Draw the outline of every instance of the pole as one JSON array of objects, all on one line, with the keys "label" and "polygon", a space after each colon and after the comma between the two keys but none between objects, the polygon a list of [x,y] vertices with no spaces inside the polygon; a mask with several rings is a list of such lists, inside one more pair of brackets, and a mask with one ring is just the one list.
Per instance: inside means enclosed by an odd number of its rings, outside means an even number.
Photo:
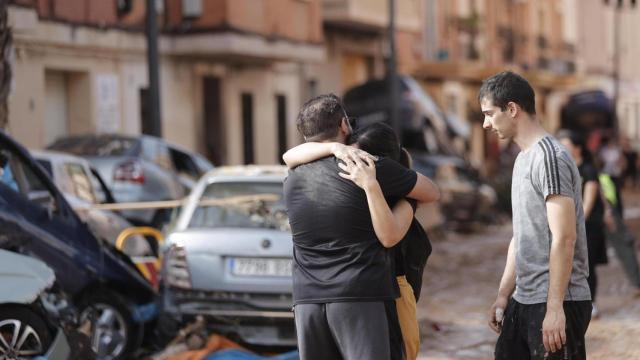
[{"label": "pole", "polygon": [[146,27],[147,49],[148,72],[149,92],[149,113],[151,125],[151,135],[162,137],[161,115],[160,108],[159,64],[158,45],[157,37],[158,37],[156,8],[155,5],[156,0],[146,0]]},{"label": "pole", "polygon": [[620,23],[620,14],[623,2],[619,1],[614,6],[614,38],[613,61],[613,80],[614,84],[613,95],[613,129],[616,137],[618,134],[619,128],[618,107],[620,79]]},{"label": "pole", "polygon": [[402,142],[402,123],[399,117],[399,80],[397,74],[395,38],[395,0],[389,0],[389,23],[388,32],[389,50],[388,73],[390,97],[390,122],[396,133],[401,144]]}]

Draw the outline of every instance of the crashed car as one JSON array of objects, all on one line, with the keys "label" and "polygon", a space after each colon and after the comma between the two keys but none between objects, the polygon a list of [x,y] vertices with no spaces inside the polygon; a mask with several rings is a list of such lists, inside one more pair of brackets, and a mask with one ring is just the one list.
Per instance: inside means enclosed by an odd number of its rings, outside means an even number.
[{"label": "crashed car", "polygon": [[283,201],[282,187],[287,168],[280,166],[240,166],[236,167],[221,167],[206,174],[199,181],[172,223],[167,237],[163,267],[165,290],[163,296],[163,312],[184,323],[199,315],[205,316],[213,330],[249,345],[266,346],[295,346],[296,340],[292,309],[292,239]]},{"label": "crashed car", "polygon": [[[143,135],[135,137],[117,134],[86,134],[59,139],[48,147],[48,150],[68,153],[85,158],[97,169],[118,202],[138,202],[180,199],[188,193],[195,180],[213,167],[206,159],[178,146],[167,143],[165,140],[151,136]],[[159,228],[165,223],[167,212],[163,209],[142,211],[121,211],[122,215],[135,224],[148,225]]]},{"label": "crashed car", "polygon": [[154,289],[138,270],[129,257],[95,236],[84,222],[80,219],[40,165],[33,159],[27,150],[0,130],[0,230],[0,248],[35,257],[41,260],[54,270],[57,282],[80,312],[81,321],[89,320],[92,326],[91,346],[101,359],[125,359],[139,347],[145,331],[145,325],[154,318],[156,293]]},{"label": "crashed car", "polygon": [[495,211],[493,211],[497,202],[497,196],[495,190],[478,177],[475,172],[465,160],[457,156],[435,155],[417,151],[411,151],[414,169],[435,181],[442,192],[440,203],[441,211],[449,223],[455,223],[460,229],[470,225],[474,222],[488,223],[494,220]]},{"label": "crashed car", "polygon": [[[92,205],[99,204],[100,192],[105,200],[111,197],[110,191],[105,187],[100,175],[92,170],[88,161],[77,156],[51,151],[31,151],[31,154],[44,169],[78,215],[89,227],[97,237],[115,246],[117,238],[126,229],[133,227],[131,223],[114,211],[92,208]],[[147,240],[138,235],[127,241],[122,251],[129,256],[151,255],[152,251]]]},{"label": "crashed car", "polygon": [[25,359],[37,356],[42,356],[52,360],[65,360],[70,358],[71,354],[70,344],[63,330],[58,324],[60,320],[60,314],[67,308],[63,298],[57,298],[55,293],[50,291],[55,281],[54,271],[37,259],[0,249],[0,286],[3,290],[0,294],[0,359]]}]

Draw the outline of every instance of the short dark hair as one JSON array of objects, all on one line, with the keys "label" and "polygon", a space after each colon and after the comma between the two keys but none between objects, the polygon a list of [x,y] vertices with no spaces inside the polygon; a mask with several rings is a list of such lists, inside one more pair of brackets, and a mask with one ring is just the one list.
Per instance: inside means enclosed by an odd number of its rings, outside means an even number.
[{"label": "short dark hair", "polygon": [[396,134],[392,127],[382,122],[378,122],[362,128],[359,128],[350,136],[349,143],[357,143],[361,149],[373,155],[387,157],[400,162],[401,156],[401,148]]},{"label": "short dark hair", "polygon": [[478,97],[478,101],[485,99],[491,100],[495,106],[500,107],[502,111],[505,111],[508,103],[513,102],[517,104],[526,112],[532,115],[536,114],[535,103],[535,93],[528,81],[521,76],[511,71],[505,71],[494,75],[489,78],[484,80],[479,91]]},{"label": "short dark hair", "polygon": [[308,100],[302,107],[299,113],[296,121],[297,129],[307,140],[312,139],[316,141],[328,140],[336,137],[342,120],[347,115],[339,97],[334,94],[323,94]]}]

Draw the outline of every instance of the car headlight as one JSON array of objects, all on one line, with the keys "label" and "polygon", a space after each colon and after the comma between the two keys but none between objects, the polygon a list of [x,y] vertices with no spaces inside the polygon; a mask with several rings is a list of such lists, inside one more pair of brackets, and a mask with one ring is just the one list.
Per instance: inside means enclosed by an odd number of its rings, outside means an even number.
[{"label": "car headlight", "polygon": [[188,266],[186,250],[182,247],[173,245],[169,250],[165,258],[166,280],[169,286],[187,289],[191,289],[192,287],[190,274]]}]

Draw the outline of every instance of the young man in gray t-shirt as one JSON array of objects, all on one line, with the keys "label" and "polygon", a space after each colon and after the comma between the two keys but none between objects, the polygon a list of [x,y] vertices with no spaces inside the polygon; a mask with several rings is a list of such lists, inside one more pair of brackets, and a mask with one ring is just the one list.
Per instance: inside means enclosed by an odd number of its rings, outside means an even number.
[{"label": "young man in gray t-shirt", "polygon": [[512,187],[513,237],[510,242],[506,264],[495,303],[491,306],[489,326],[500,334],[495,351],[495,359],[586,359],[585,346],[585,335],[591,316],[591,299],[587,280],[588,266],[584,216],[581,197],[581,179],[575,164],[566,150],[544,130],[535,116],[535,98],[533,89],[525,79],[513,72],[501,72],[484,81],[479,93],[479,99],[484,117],[483,127],[494,132],[502,139],[512,139],[521,149],[513,168]]}]

